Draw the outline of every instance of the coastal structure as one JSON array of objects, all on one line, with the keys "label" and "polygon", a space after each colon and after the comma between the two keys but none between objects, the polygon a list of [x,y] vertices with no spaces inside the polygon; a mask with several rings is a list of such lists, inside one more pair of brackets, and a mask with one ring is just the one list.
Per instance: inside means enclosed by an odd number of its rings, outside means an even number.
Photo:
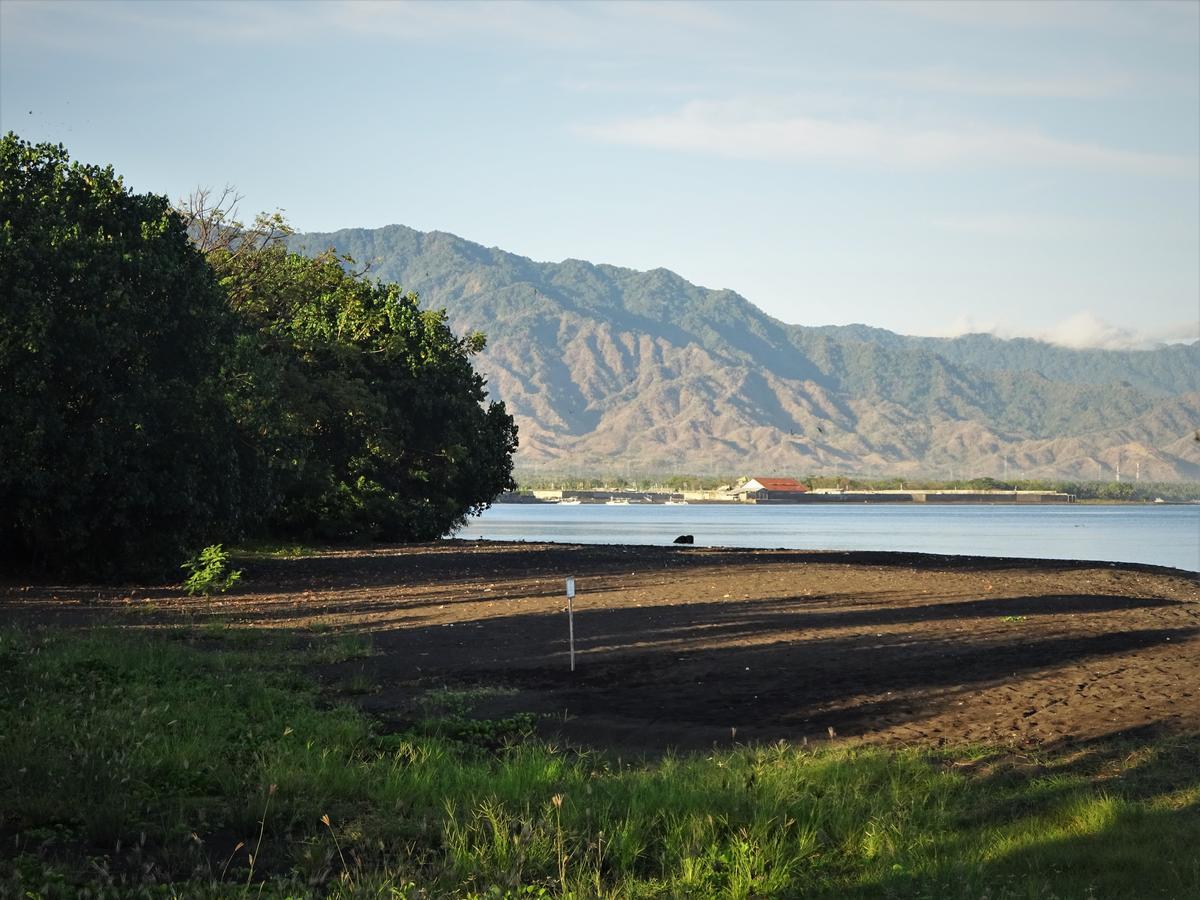
[{"label": "coastal structure", "polygon": [[735,487],[724,486],[714,490],[671,492],[666,490],[629,491],[618,488],[537,490],[507,493],[496,499],[500,503],[549,503],[570,505],[593,504],[623,505],[688,504],[874,503],[971,504],[1055,504],[1076,502],[1076,497],[1071,494],[1047,490],[945,489],[912,489],[890,490],[823,488],[810,489],[805,485],[790,478],[754,477]]},{"label": "coastal structure", "polygon": [[741,502],[796,502],[809,492],[808,487],[792,478],[766,477],[759,476],[750,478],[729,492],[734,500]]},{"label": "coastal structure", "polygon": [[808,499],[829,502],[870,502],[874,503],[895,502],[936,503],[1007,503],[1023,504],[1074,503],[1077,498],[1072,494],[1047,490],[954,489],[846,490],[834,488],[819,488],[814,490]]}]

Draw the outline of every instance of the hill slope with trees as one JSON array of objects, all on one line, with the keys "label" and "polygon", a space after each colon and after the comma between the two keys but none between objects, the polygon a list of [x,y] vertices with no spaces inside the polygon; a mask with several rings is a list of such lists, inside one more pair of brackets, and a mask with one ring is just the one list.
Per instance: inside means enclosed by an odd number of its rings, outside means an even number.
[{"label": "hill slope with trees", "polygon": [[445,308],[456,330],[483,330],[490,341],[478,364],[522,428],[521,468],[532,470],[606,469],[825,472],[998,476],[1111,478],[1116,467],[1160,480],[1200,478],[1200,443],[1191,440],[1200,417],[1200,344],[1131,352],[1071,350],[1031,340],[1003,341],[982,334],[950,339],[908,337],[865,326],[811,327],[778,322],[732,291],[701,288],[662,268],[646,272],[573,260],[545,264],[443,233],[392,226],[292,236],[291,247],[312,254],[332,247],[370,268],[370,276],[405,284],[429,308]]}]

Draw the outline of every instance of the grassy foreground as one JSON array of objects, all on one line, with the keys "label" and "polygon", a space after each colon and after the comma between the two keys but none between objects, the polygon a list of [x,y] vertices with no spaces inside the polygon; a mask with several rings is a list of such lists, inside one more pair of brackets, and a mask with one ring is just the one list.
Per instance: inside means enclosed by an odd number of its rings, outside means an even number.
[{"label": "grassy foreground", "polygon": [[470,692],[430,692],[427,719],[405,734],[381,734],[369,719],[318,690],[302,666],[365,652],[363,643],[332,633],[302,639],[212,628],[156,632],[102,631],[88,634],[0,631],[0,896],[713,897],[856,897],[1083,898],[1200,897],[1200,744],[1193,738],[1104,742],[1031,758],[992,748],[942,750],[818,749],[775,746],[635,762],[554,747],[523,733],[527,718],[481,723],[469,720]]}]

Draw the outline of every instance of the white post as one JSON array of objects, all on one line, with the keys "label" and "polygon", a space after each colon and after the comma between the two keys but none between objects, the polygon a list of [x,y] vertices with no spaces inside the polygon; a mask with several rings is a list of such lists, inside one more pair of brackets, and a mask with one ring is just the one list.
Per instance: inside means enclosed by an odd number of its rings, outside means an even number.
[{"label": "white post", "polygon": [[575,654],[574,639],[573,616],[573,599],[575,595],[575,580],[572,576],[566,579],[566,591],[568,603],[569,637],[570,659],[570,671],[575,672]]}]

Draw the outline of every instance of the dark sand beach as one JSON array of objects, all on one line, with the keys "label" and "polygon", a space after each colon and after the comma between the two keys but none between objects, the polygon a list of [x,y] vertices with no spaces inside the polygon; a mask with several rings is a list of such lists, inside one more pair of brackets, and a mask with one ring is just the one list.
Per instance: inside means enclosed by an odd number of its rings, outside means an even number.
[{"label": "dark sand beach", "polygon": [[[245,577],[233,593],[215,598],[189,598],[170,588],[77,586],[9,582],[0,587],[0,615],[10,621],[78,626],[102,624],[141,628],[210,622],[311,633],[315,629],[371,635],[373,655],[316,671],[328,684],[361,673],[379,689],[354,699],[389,727],[406,728],[423,693],[438,686],[495,688],[476,713],[542,712],[540,731],[571,742],[626,752],[657,752],[757,741],[845,740],[918,745],[982,742],[1026,746],[1085,740],[1120,732],[1200,730],[1200,584],[1191,572],[1136,565],[878,553],[773,551],[448,541],[428,545],[336,551],[295,558],[257,558],[244,561]],[[576,672],[569,672],[564,578],[575,576]]]}]

